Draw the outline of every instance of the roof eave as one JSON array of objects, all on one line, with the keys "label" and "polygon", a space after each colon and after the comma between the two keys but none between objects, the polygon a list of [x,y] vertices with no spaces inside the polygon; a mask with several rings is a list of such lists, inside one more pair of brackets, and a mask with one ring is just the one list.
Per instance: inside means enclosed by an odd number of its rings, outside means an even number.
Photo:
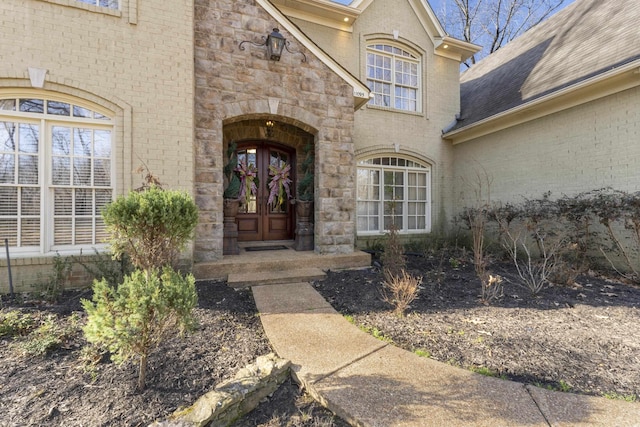
[{"label": "roof eave", "polygon": [[349,32],[353,32],[353,24],[357,19],[365,8],[370,4],[372,0],[366,0],[358,2],[355,6],[349,6],[343,5],[326,0],[272,0],[272,3],[276,5],[285,15]]},{"label": "roof eave", "polygon": [[445,36],[436,42],[435,50],[436,54],[463,62],[465,61],[475,54],[481,51],[482,47],[478,45],[464,41],[448,36]]},{"label": "roof eave", "polygon": [[448,140],[455,144],[467,141],[564,110],[625,90],[635,87],[640,85],[640,60],[636,60],[629,63],[554,92],[532,100],[518,106],[463,127],[443,134],[442,138]]}]

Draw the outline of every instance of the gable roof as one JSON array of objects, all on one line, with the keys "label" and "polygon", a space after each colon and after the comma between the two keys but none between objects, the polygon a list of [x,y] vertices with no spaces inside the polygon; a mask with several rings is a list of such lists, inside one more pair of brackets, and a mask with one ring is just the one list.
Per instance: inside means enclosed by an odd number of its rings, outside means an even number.
[{"label": "gable roof", "polygon": [[445,138],[471,127],[502,118],[509,112],[521,111],[528,105],[548,100],[553,97],[566,94],[573,88],[577,89],[592,85],[605,78],[611,78],[623,72],[632,72],[640,66],[640,32],[637,24],[640,20],[640,3],[636,0],[576,0],[576,2],[530,30],[470,68],[461,77],[461,113],[457,124],[445,134]]},{"label": "gable roof", "polygon": [[320,48],[268,0],[256,0],[257,3],[279,23],[281,27],[287,30],[300,43],[310,51],[321,61],[353,88],[353,93],[355,108],[357,110],[366,104],[370,98],[370,91],[368,87],[358,79],[350,73],[333,58]]}]

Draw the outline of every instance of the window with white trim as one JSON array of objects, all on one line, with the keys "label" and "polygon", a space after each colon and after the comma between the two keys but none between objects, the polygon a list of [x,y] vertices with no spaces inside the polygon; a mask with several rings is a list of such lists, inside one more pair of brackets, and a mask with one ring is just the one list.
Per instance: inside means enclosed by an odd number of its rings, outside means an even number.
[{"label": "window with white trim", "polygon": [[430,220],[430,167],[419,162],[399,157],[377,157],[358,162],[357,177],[357,230],[360,235],[379,233],[389,229],[393,223],[402,232],[429,232],[431,227]]},{"label": "window with white trim", "polygon": [[83,3],[95,6],[103,7],[116,10],[119,8],[119,0],[75,0],[81,3]]},{"label": "window with white trim", "polygon": [[367,47],[367,84],[374,96],[368,103],[371,105],[415,112],[420,111],[420,59],[415,55],[401,48],[385,44],[372,44]]},{"label": "window with white trim", "polygon": [[101,215],[101,209],[113,199],[114,187],[112,154],[113,150],[113,123],[111,118],[96,109],[66,101],[42,97],[0,98],[0,239],[9,239],[9,244],[16,253],[41,254],[59,250],[95,247],[103,242],[106,237],[105,227]]}]

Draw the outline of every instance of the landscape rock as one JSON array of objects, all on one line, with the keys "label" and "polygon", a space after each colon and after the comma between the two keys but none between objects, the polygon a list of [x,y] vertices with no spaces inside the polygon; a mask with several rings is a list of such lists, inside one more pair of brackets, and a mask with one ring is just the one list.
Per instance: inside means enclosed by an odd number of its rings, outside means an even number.
[{"label": "landscape rock", "polygon": [[177,411],[165,421],[153,423],[152,427],[181,427],[228,426],[234,421],[255,408],[266,397],[272,394],[289,377],[290,361],[278,358],[275,354],[271,353],[267,355],[258,357],[255,362],[238,371],[233,379],[220,383],[215,389],[200,397],[192,406]]}]

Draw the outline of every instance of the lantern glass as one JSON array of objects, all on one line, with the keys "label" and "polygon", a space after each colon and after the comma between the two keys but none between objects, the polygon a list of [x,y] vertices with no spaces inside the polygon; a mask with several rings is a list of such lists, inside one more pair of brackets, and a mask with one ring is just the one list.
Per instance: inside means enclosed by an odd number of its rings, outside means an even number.
[{"label": "lantern glass", "polygon": [[267,41],[267,53],[269,60],[279,61],[283,50],[285,46],[286,39],[280,34],[278,29],[274,28],[272,33],[268,36]]}]

